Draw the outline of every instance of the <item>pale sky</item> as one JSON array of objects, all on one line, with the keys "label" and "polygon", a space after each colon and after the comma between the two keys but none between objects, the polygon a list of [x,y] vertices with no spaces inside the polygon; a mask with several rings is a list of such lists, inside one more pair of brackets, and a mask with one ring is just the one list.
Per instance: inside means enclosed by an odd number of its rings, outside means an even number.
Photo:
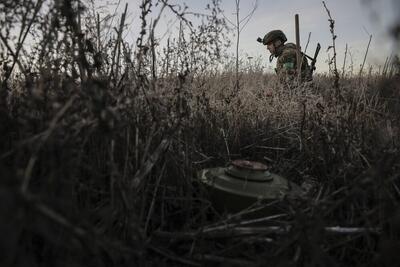
[{"label": "pale sky", "polygon": [[[318,59],[317,72],[326,72],[328,68],[326,61],[328,57],[327,48],[332,42],[327,14],[321,0],[258,0],[258,6],[252,18],[242,32],[240,38],[240,49],[242,58],[246,60],[247,56],[262,57],[267,67],[271,68],[275,67],[275,61],[269,64],[268,59],[269,55],[264,46],[256,42],[257,37],[263,37],[269,30],[282,29],[287,35],[289,42],[295,42],[294,25],[294,15],[299,13],[300,19],[301,45],[304,49],[310,31],[311,37],[307,53],[312,56],[318,41],[322,47]],[[383,65],[385,60],[394,51],[394,45],[388,35],[388,30],[395,20],[395,17],[400,15],[400,5],[394,0],[325,0],[335,22],[338,69],[342,67],[345,47],[347,43],[353,58],[355,70],[361,64],[368,44],[369,34],[373,36],[367,59],[366,65]],[[137,0],[133,1],[121,0],[120,9],[124,7],[127,1],[129,5],[129,20],[131,24],[130,31],[127,37],[135,40],[140,21],[138,7],[141,1]],[[205,7],[209,1],[205,0],[171,0],[168,2],[179,4],[185,3],[191,11],[201,13],[205,12]],[[157,29],[160,34],[169,30],[172,34],[176,33],[178,24],[167,23],[171,20],[171,14],[167,11]],[[222,0],[221,6],[227,18],[234,21],[235,17],[235,0]],[[240,0],[240,14],[242,18],[248,14],[256,0]],[[156,16],[157,12],[153,12],[152,16]],[[231,52],[235,51],[232,46]],[[351,64],[349,59],[347,65]],[[232,36],[232,41],[236,37]]]}]

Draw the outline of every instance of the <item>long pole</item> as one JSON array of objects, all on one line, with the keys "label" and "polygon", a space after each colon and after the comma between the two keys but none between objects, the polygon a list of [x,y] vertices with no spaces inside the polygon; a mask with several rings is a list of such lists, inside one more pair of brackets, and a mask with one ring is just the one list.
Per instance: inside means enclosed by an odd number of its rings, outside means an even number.
[{"label": "long pole", "polygon": [[299,23],[299,15],[297,14],[295,14],[295,29],[296,39],[297,57],[297,61],[296,59],[297,65],[297,72],[299,76],[301,71],[301,67],[300,60],[301,62],[300,47],[300,40]]}]

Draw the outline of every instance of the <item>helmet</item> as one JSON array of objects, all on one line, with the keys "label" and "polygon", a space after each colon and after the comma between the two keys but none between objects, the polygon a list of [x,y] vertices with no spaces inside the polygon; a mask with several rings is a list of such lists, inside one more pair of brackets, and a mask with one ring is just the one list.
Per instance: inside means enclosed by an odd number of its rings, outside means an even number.
[{"label": "helmet", "polygon": [[283,43],[287,41],[287,39],[284,33],[280,30],[274,30],[269,32],[264,36],[264,37],[262,41],[263,44],[266,45],[278,39],[281,39]]}]

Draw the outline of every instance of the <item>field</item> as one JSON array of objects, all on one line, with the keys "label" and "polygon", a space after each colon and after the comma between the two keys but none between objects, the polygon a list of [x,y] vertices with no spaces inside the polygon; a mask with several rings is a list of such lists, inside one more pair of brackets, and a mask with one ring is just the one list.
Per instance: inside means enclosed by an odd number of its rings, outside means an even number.
[{"label": "field", "polygon": [[[158,20],[149,21],[150,1],[143,1],[141,14],[142,30],[134,47],[123,41],[125,16],[115,18],[115,34],[106,35],[107,29],[90,11],[90,5],[84,10],[77,1],[7,1],[0,5],[0,12],[6,14],[1,31],[0,150],[0,266],[397,266],[400,258],[400,82],[398,65],[385,66],[382,71],[358,74],[340,73],[339,85],[335,85],[332,75],[314,74],[314,82],[290,90],[280,85],[275,75],[265,72],[256,60],[236,72],[234,61],[223,56],[226,43],[224,22],[218,18],[218,5],[211,6],[209,15],[199,27],[193,26],[175,7],[160,1],[182,21],[179,37],[169,39],[166,48],[159,47],[153,30]],[[249,159],[267,164],[273,171],[300,185],[305,181],[313,181],[314,187],[306,198],[295,200],[284,198],[271,203],[259,202],[254,209],[266,206],[280,207],[278,214],[262,218],[266,225],[261,228],[245,217],[252,209],[236,214],[221,214],[214,209],[205,186],[198,181],[197,172],[204,168],[225,166],[233,159]],[[35,37],[29,51],[24,45],[25,31]],[[16,38],[12,38],[13,28],[18,29]]]}]

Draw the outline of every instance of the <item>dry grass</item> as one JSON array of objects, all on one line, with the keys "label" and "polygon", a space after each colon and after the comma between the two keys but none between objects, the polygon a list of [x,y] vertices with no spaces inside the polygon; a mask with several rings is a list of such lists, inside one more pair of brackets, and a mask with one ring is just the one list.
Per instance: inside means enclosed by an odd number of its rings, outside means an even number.
[{"label": "dry grass", "polygon": [[[196,51],[196,59],[187,56],[188,45],[182,47],[171,41],[171,52],[158,56],[154,64],[151,59],[155,57],[144,44],[129,52],[123,41],[111,38],[109,48],[90,50],[86,41],[91,40],[96,44],[96,35],[89,34],[82,40],[80,30],[71,24],[67,6],[55,8],[53,15],[61,15],[57,30],[64,30],[65,38],[53,40],[53,46],[43,42],[37,45],[47,56],[38,61],[33,61],[27,74],[1,72],[0,129],[0,165],[1,175],[0,200],[1,266],[77,266],[180,265],[275,266],[396,266],[399,241],[400,160],[399,77],[353,77],[340,80],[340,98],[332,87],[332,78],[316,75],[313,86],[306,86],[289,91],[278,86],[273,75],[263,73],[256,65],[240,75],[240,92],[235,91],[235,73],[231,71],[211,71],[213,50],[203,42],[204,58]],[[205,167],[224,165],[234,158],[245,158],[266,163],[276,172],[299,184],[310,177],[318,182],[318,190],[307,199],[295,201],[285,199],[272,203],[258,203],[276,206],[282,215],[265,219],[266,225],[275,227],[256,228],[246,222],[246,216],[238,215],[225,216],[215,212],[207,196],[206,189],[196,180],[195,173]],[[193,36],[210,41],[210,31],[195,31]],[[100,51],[103,63],[97,66],[93,60]],[[53,53],[57,47],[65,48],[64,52]],[[151,70],[156,62],[158,67],[157,73]],[[57,62],[64,62],[63,68],[57,68]],[[21,55],[20,61],[29,61]],[[348,233],[344,227],[353,227]]]}]

